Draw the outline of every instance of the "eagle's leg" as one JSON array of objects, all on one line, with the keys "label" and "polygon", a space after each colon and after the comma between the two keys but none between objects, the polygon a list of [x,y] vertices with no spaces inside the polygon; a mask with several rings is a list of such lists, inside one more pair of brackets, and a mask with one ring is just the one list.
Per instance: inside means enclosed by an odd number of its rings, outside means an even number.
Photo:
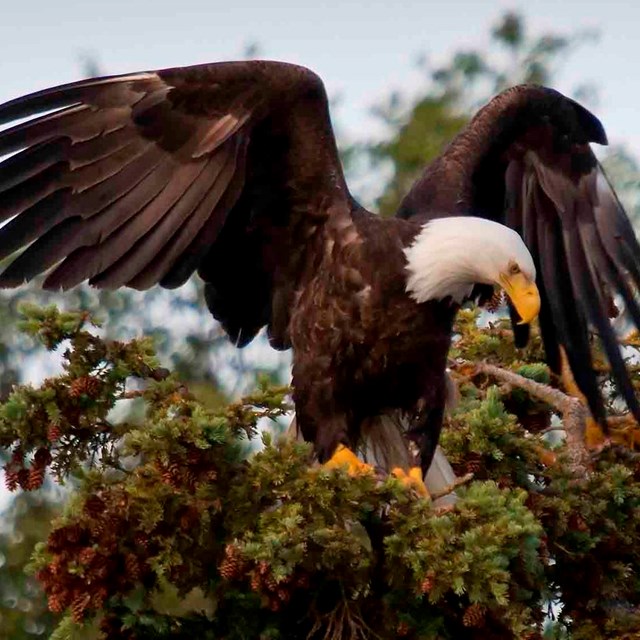
[{"label": "eagle's leg", "polygon": [[331,416],[318,412],[319,418],[315,417],[311,411],[307,412],[301,401],[296,408],[297,421],[304,440],[314,442],[314,446],[318,460],[328,468],[346,467],[350,474],[355,475],[374,472],[372,466],[360,460],[349,447],[347,414],[337,411]]},{"label": "eagle's leg", "polygon": [[351,475],[358,475],[373,472],[373,467],[359,459],[353,451],[343,444],[339,444],[331,458],[324,463],[325,468],[333,468],[346,467],[348,471]]},{"label": "eagle's leg", "polygon": [[408,435],[409,439],[415,443],[418,448],[420,459],[420,472],[424,478],[432,462],[439,440],[440,434],[442,429],[444,414],[444,404],[439,404],[428,410],[425,416],[423,417],[409,429]]},{"label": "eagle's leg", "polygon": [[422,470],[420,466],[415,466],[406,471],[398,467],[392,469],[391,473],[397,478],[402,481],[405,486],[415,489],[417,493],[426,497],[430,497],[429,492],[424,482]]},{"label": "eagle's leg", "polygon": [[440,435],[444,413],[444,407],[437,407],[430,410],[413,424],[407,433],[408,438],[417,446],[419,454],[419,467],[417,464],[406,471],[398,467],[392,469],[392,474],[398,478],[407,486],[413,488],[421,495],[429,497],[429,492],[425,484],[424,479],[433,459]]}]

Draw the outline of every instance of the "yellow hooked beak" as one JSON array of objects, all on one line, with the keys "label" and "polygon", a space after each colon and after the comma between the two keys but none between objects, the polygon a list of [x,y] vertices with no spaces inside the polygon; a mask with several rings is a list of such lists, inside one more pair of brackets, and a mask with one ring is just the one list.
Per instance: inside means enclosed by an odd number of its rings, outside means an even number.
[{"label": "yellow hooked beak", "polygon": [[500,274],[500,284],[504,289],[513,304],[519,315],[522,320],[517,324],[527,324],[537,317],[539,313],[541,304],[539,292],[535,282],[531,280],[522,272],[516,272],[518,273]]}]

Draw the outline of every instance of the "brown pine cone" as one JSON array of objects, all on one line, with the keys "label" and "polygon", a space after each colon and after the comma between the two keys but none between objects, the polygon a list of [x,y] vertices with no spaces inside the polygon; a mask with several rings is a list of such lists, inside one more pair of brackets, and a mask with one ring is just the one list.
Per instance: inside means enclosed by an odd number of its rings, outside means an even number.
[{"label": "brown pine cone", "polygon": [[137,582],[140,578],[141,574],[141,565],[140,561],[136,555],[132,553],[127,553],[125,557],[125,570],[128,576],[133,582]]},{"label": "brown pine cone", "polygon": [[97,554],[96,550],[92,547],[84,547],[78,555],[78,559],[81,564],[85,565],[89,565],[95,558]]},{"label": "brown pine cone", "polygon": [[91,595],[91,601],[90,606],[94,609],[100,609],[103,607],[104,603],[108,596],[108,590],[104,587],[100,587]]},{"label": "brown pine cone", "polygon": [[42,485],[44,481],[45,474],[46,468],[37,466],[33,466],[29,469],[29,473],[26,490],[35,490],[39,489]]},{"label": "brown pine cone", "polygon": [[48,609],[53,613],[62,613],[66,607],[67,602],[67,598],[62,594],[50,594],[47,599]]},{"label": "brown pine cone", "polygon": [[240,573],[241,569],[241,560],[237,557],[226,557],[221,564],[219,569],[220,573],[224,578],[228,580],[232,580],[238,577]]},{"label": "brown pine cone", "polygon": [[428,575],[423,581],[421,585],[421,592],[424,594],[429,593],[432,589],[434,585],[434,577]]},{"label": "brown pine cone", "polygon": [[485,623],[486,611],[485,607],[478,603],[474,603],[467,608],[463,616],[463,625],[467,627],[479,628],[483,627]]},{"label": "brown pine cone", "polygon": [[47,438],[49,442],[53,443],[57,442],[60,438],[62,434],[61,430],[58,426],[54,424],[50,424],[48,428],[47,434]]},{"label": "brown pine cone", "polygon": [[5,476],[5,485],[7,490],[11,492],[17,490],[19,483],[19,471],[13,468],[6,464],[4,468]]},{"label": "brown pine cone", "polygon": [[491,312],[495,312],[503,305],[505,301],[504,292],[501,290],[495,290],[491,298],[485,303],[485,308]]},{"label": "brown pine cone", "polygon": [[103,384],[101,380],[92,376],[84,376],[73,380],[70,386],[69,395],[74,398],[80,397],[82,395],[86,395],[93,398],[99,395]]},{"label": "brown pine cone", "polygon": [[262,587],[262,581],[260,577],[257,573],[253,572],[251,575],[250,585],[252,590],[256,592],[260,591]]},{"label": "brown pine cone", "polygon": [[85,611],[88,607],[90,603],[91,597],[89,594],[84,593],[76,596],[73,601],[71,605],[71,609],[72,617],[75,622],[80,622],[83,620]]},{"label": "brown pine cone", "polygon": [[287,590],[282,588],[278,588],[276,591],[276,596],[277,594],[278,599],[284,603],[288,602],[290,600],[291,596],[290,592]]},{"label": "brown pine cone", "polygon": [[268,590],[272,591],[276,591],[278,585],[274,577],[271,573],[268,573],[264,578],[264,583]]},{"label": "brown pine cone", "polygon": [[465,463],[465,473],[471,473],[475,474],[483,468],[483,462],[482,455],[477,453],[471,453]]}]

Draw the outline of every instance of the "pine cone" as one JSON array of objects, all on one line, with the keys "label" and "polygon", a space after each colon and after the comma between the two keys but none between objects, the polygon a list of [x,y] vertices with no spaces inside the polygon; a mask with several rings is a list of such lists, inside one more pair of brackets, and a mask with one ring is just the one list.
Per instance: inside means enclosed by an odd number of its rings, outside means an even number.
[{"label": "pine cone", "polygon": [[77,544],[81,539],[85,533],[85,529],[77,524],[72,524],[63,528],[64,532],[65,532],[67,541],[72,544]]},{"label": "pine cone", "polygon": [[89,565],[95,558],[97,554],[96,550],[92,547],[86,547],[78,554],[78,558],[81,564],[85,565]]},{"label": "pine cone", "polygon": [[109,594],[105,587],[100,587],[91,595],[91,602],[90,606],[94,609],[101,609]]},{"label": "pine cone", "polygon": [[551,423],[551,413],[546,411],[542,412],[528,413],[524,415],[518,416],[520,423],[524,429],[532,433],[538,433],[549,427]]},{"label": "pine cone", "polygon": [[278,588],[276,591],[276,595],[280,601],[284,603],[288,602],[290,600],[291,596],[290,592],[287,590],[282,588]]},{"label": "pine cone", "polygon": [[176,488],[181,484],[180,480],[181,476],[181,471],[180,466],[174,462],[169,464],[162,472],[162,478],[164,482]]},{"label": "pine cone", "polygon": [[188,489],[193,490],[197,481],[197,476],[195,472],[192,468],[188,467],[185,469],[183,469],[182,477],[184,483]]},{"label": "pine cone", "polygon": [[66,546],[66,533],[64,528],[58,528],[51,531],[48,537],[47,546],[49,551],[56,553],[62,551]]},{"label": "pine cone", "polygon": [[82,395],[86,395],[93,398],[100,394],[102,387],[102,381],[96,377],[90,376],[83,376],[72,381],[70,386],[69,395],[74,398],[80,397]]},{"label": "pine cone", "polygon": [[50,574],[53,576],[59,576],[66,572],[66,563],[61,555],[56,555],[58,556],[54,557],[49,566]]},{"label": "pine cone", "polygon": [[57,442],[60,438],[62,434],[61,430],[58,426],[54,424],[50,424],[48,428],[47,434],[47,438],[49,442],[53,443]]},{"label": "pine cone", "polygon": [[140,579],[141,573],[141,564],[137,556],[132,553],[127,553],[125,559],[125,570],[128,578],[134,582],[136,582]]},{"label": "pine cone", "polygon": [[471,473],[475,474],[479,472],[483,466],[482,454],[472,453],[469,457],[465,463],[465,473]]},{"label": "pine cone", "polygon": [[29,470],[29,473],[26,490],[37,490],[43,485],[46,469],[46,467],[42,467],[37,465],[33,465]]},{"label": "pine cone", "polygon": [[485,308],[491,312],[495,312],[503,305],[505,301],[504,296],[504,292],[501,290],[495,290],[491,298],[485,303]]},{"label": "pine cone", "polygon": [[238,577],[241,571],[241,567],[242,563],[239,557],[226,557],[221,564],[219,569],[220,573],[224,578],[228,580],[232,580]]},{"label": "pine cone", "polygon": [[428,575],[423,581],[421,585],[421,592],[424,594],[429,593],[432,589],[434,585],[434,577],[430,575]]},{"label": "pine cone", "polygon": [[56,613],[62,613],[66,607],[66,598],[61,594],[50,594],[47,600],[48,608],[51,612]]},{"label": "pine cone", "polygon": [[75,597],[71,605],[71,609],[72,617],[75,622],[82,622],[84,615],[85,611],[88,607],[90,603],[91,597],[90,595],[85,593],[86,594],[81,594]]},{"label": "pine cone", "polygon": [[478,603],[474,603],[467,608],[463,616],[463,625],[467,627],[479,628],[483,627],[485,623],[486,611],[485,607]]},{"label": "pine cone", "polygon": [[9,465],[5,465],[4,469],[5,475],[5,485],[7,490],[11,492],[17,490],[19,483],[19,475],[18,470],[9,467]]},{"label": "pine cone", "polygon": [[250,585],[252,590],[256,592],[260,591],[262,586],[262,581],[260,577],[257,573],[253,572],[251,576]]},{"label": "pine cone", "polygon": [[51,452],[43,447],[37,450],[33,458],[33,463],[29,471],[29,477],[27,481],[27,489],[32,492],[35,489],[39,489],[44,481],[44,475],[51,460]]},{"label": "pine cone", "polygon": [[264,578],[264,583],[268,590],[272,591],[276,591],[278,585],[274,577],[271,573],[268,573]]}]

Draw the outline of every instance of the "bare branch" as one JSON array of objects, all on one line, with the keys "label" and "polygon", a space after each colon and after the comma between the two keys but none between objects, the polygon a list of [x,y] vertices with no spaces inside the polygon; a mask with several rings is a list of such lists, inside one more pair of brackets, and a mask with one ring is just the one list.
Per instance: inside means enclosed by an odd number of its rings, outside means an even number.
[{"label": "bare branch", "polygon": [[456,488],[462,485],[469,483],[474,477],[474,473],[468,473],[463,476],[456,478],[452,483],[444,487],[437,492],[431,494],[431,499],[434,501],[438,499],[448,495],[454,492]]},{"label": "bare branch", "polygon": [[585,435],[586,421],[589,414],[587,408],[579,399],[566,394],[559,390],[535,381],[508,370],[486,363],[477,363],[476,370],[496,378],[501,381],[523,389],[532,396],[545,402],[553,407],[562,414],[563,422],[566,433],[566,443],[570,461],[570,468],[573,474],[578,477],[586,475],[590,462],[590,455],[585,442]]}]

